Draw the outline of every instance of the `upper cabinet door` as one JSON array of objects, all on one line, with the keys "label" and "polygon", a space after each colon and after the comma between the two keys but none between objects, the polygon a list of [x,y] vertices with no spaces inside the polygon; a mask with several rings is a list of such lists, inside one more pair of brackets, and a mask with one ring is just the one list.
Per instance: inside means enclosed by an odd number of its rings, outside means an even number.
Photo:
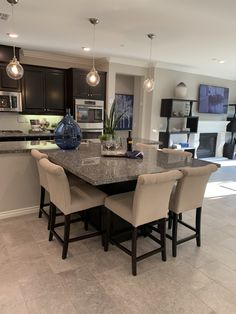
[{"label": "upper cabinet door", "polygon": [[89,86],[86,81],[87,72],[83,70],[82,70],[77,69],[73,70],[73,96],[77,98],[84,99],[88,99],[90,95],[90,91]]},{"label": "upper cabinet door", "polygon": [[44,90],[45,90],[44,83],[44,72],[39,68],[35,67],[25,66],[25,72],[23,78],[23,112],[28,113],[36,114],[39,113],[46,111],[45,105]]},{"label": "upper cabinet door", "polygon": [[20,92],[21,90],[21,80],[14,80],[9,77],[8,76],[6,72],[6,68],[7,64],[5,64],[0,66],[0,89],[6,91],[13,91]]},{"label": "upper cabinet door", "polygon": [[25,73],[23,79],[23,112],[31,114],[56,114],[63,115],[65,110],[65,79],[64,70],[58,69],[35,66],[25,65]]},{"label": "upper cabinet door", "polygon": [[61,111],[63,115],[65,108],[65,77],[64,72],[63,70],[59,70],[47,69],[45,73],[45,106],[46,110],[48,113],[57,111],[57,112]]},{"label": "upper cabinet door", "polygon": [[76,98],[84,99],[105,100],[106,88],[106,73],[102,72],[99,72],[100,77],[100,81],[98,85],[94,87],[89,86],[86,81],[86,77],[88,73],[88,71],[77,69],[73,69],[73,96]]}]

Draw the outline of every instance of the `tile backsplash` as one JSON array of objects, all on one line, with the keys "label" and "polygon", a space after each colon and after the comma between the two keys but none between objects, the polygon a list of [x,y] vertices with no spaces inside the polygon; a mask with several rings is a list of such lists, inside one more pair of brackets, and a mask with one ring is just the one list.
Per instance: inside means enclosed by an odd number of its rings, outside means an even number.
[{"label": "tile backsplash", "polygon": [[29,133],[28,132],[31,128],[30,120],[33,119],[44,120],[44,119],[50,123],[49,128],[52,128],[53,123],[54,125],[58,123],[63,117],[61,116],[57,116],[37,115],[24,115],[16,113],[8,113],[0,112],[0,130],[19,130],[25,133]]}]

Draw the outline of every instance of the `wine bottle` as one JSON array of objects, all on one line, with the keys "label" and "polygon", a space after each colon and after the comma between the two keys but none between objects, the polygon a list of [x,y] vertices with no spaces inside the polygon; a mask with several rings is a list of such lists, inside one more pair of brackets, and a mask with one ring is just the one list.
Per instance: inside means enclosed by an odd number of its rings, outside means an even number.
[{"label": "wine bottle", "polygon": [[127,151],[132,151],[132,147],[133,141],[131,135],[131,131],[129,131],[129,134],[127,138]]}]

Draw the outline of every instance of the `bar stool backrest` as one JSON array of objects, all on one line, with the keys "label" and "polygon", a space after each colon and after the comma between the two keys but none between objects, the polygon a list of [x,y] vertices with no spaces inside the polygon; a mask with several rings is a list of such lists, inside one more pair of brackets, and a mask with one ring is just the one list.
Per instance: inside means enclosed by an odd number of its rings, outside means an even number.
[{"label": "bar stool backrest", "polygon": [[134,226],[137,227],[141,225],[167,217],[169,201],[171,192],[173,187],[177,180],[182,177],[182,173],[176,169],[171,171],[154,174],[148,174],[140,175],[138,179],[134,195],[133,204],[133,218]]},{"label": "bar stool backrest", "polygon": [[69,183],[67,177],[63,168],[51,162],[47,159],[44,158],[39,161],[40,165],[44,170],[46,172],[49,185],[50,193],[50,198],[51,202],[65,214],[70,214],[71,208],[71,197]]},{"label": "bar stool backrest", "polygon": [[175,189],[172,194],[170,202],[170,210],[176,213],[181,213],[185,211],[197,208],[202,206],[202,204],[205,192],[206,186],[208,182],[210,176],[213,172],[217,170],[218,166],[214,164],[210,164],[205,166],[199,167],[187,167],[180,169],[183,174],[183,176],[178,182]]},{"label": "bar stool backrest", "polygon": [[38,150],[34,149],[32,149],[31,152],[32,157],[36,160],[36,162],[38,170],[40,184],[45,190],[49,191],[49,187],[46,172],[42,168],[39,163],[39,159],[40,160],[43,158],[48,158],[48,155],[40,152]]}]

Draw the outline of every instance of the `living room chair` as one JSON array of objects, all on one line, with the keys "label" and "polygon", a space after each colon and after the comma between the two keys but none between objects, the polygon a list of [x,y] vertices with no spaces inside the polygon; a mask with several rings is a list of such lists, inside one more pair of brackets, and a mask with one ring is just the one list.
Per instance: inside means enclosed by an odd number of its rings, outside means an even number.
[{"label": "living room chair", "polygon": [[[104,201],[106,194],[89,184],[85,183],[78,185],[70,186],[67,177],[63,168],[55,164],[44,158],[39,161],[40,165],[46,172],[49,186],[51,204],[50,209],[51,218],[50,219],[50,228],[49,241],[53,240],[53,235],[63,244],[62,259],[66,259],[67,255],[69,242],[73,242],[102,234],[100,231],[87,234],[72,238],[70,238],[70,232],[71,214],[79,212],[86,212],[90,209],[104,205]],[[63,224],[56,224],[56,207],[64,214],[64,235],[62,239],[55,229]]]},{"label": "living room chair", "polygon": [[[208,165],[194,168],[190,167],[182,168],[181,170],[183,177],[179,179],[175,188],[171,195],[169,207],[173,221],[172,232],[172,236],[167,235],[172,241],[172,253],[173,257],[177,257],[177,245],[181,244],[192,239],[196,238],[197,246],[201,247],[201,216],[202,206],[205,190],[210,176],[213,172],[217,170],[217,165],[213,164]],[[186,223],[178,218],[179,214],[193,209],[196,209],[196,213],[195,228]],[[179,240],[177,240],[177,231],[178,223],[183,225],[193,231],[194,231],[194,234]]]},{"label": "living room chair", "polygon": [[[132,262],[132,274],[137,275],[137,261],[139,261],[154,254],[161,252],[163,261],[166,261],[166,242],[165,231],[166,219],[168,211],[168,207],[171,191],[176,181],[182,177],[182,173],[176,169],[168,172],[153,174],[149,174],[139,175],[135,191],[113,195],[106,198],[105,202],[106,214],[106,230],[104,238],[104,250],[108,252],[109,242],[110,241],[115,244],[126,253],[131,256]],[[129,250],[114,239],[110,234],[111,216],[111,211],[132,225],[132,247],[131,251]],[[160,232],[160,240],[149,233],[148,236],[160,245],[160,247],[147,253],[137,257],[137,245],[138,227],[154,222],[158,222],[158,229],[153,227],[152,230]]]}]

